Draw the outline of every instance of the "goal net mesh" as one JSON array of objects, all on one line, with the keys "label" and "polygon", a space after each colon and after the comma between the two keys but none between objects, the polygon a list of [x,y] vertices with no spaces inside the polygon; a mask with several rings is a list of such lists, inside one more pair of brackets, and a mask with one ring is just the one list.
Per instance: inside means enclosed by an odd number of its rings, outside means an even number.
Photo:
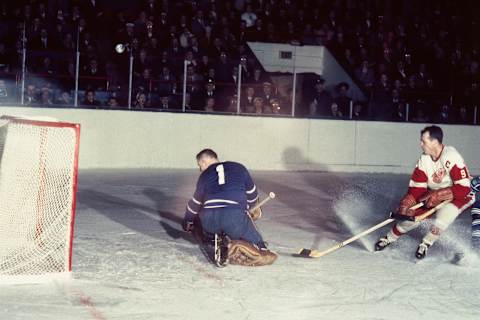
[{"label": "goal net mesh", "polygon": [[42,275],[50,273],[67,272],[71,270],[71,258],[77,172],[78,144],[79,127],[73,124],[19,120],[9,120],[0,129],[0,276],[35,275]]}]

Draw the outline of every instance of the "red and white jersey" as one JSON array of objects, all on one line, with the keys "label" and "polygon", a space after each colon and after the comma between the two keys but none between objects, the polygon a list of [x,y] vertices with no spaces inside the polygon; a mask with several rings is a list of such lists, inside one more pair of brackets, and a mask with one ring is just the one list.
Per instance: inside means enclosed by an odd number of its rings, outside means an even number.
[{"label": "red and white jersey", "polygon": [[408,193],[412,194],[417,200],[426,193],[428,189],[433,190],[449,187],[451,187],[454,197],[453,204],[461,208],[471,201],[471,197],[469,197],[470,189],[470,177],[463,158],[454,147],[448,146],[444,146],[440,155],[437,159],[432,159],[431,156],[423,154],[420,158],[412,175],[409,185],[409,189]]}]

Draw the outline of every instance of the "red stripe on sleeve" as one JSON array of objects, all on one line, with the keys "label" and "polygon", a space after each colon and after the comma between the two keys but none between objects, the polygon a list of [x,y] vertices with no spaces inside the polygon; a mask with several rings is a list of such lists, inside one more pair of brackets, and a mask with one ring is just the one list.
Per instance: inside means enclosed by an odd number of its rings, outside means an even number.
[{"label": "red stripe on sleeve", "polygon": [[470,192],[470,187],[459,185],[454,182],[470,177],[468,171],[466,167],[460,168],[455,164],[450,171],[450,176],[453,182],[453,186],[451,188],[452,192],[454,196],[454,200],[453,203],[458,207],[462,205],[465,199]]},{"label": "red stripe on sleeve", "polygon": [[421,182],[419,183],[427,182],[428,180],[428,178],[425,172],[421,170],[417,167],[412,174],[412,175],[411,179],[415,182]]},{"label": "red stripe on sleeve", "polygon": [[427,188],[410,187],[408,190],[408,193],[412,195],[418,203],[418,201],[428,190],[427,189]]},{"label": "red stripe on sleeve", "polygon": [[468,171],[466,167],[461,168],[461,169],[456,165],[454,165],[450,171],[450,176],[453,182],[464,179],[469,177],[469,175]]},{"label": "red stripe on sleeve", "polygon": [[[412,181],[420,183],[427,183],[428,179],[428,178],[425,172],[421,170],[417,167],[412,174],[411,179]],[[427,188],[425,187],[409,187],[408,192],[410,194],[418,201],[420,197],[421,197],[427,192]]]}]

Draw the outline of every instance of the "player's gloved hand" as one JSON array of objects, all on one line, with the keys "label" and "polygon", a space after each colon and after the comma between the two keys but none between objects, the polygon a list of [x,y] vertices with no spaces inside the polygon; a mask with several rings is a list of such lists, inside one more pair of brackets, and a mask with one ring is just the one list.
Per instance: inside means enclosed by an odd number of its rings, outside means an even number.
[{"label": "player's gloved hand", "polygon": [[431,208],[436,206],[440,204],[441,202],[446,201],[451,201],[455,198],[454,197],[453,193],[450,187],[446,187],[448,188],[445,188],[434,190],[429,191],[429,192],[420,198],[420,201],[424,202],[426,208]]},{"label": "player's gloved hand", "polygon": [[187,212],[184,217],[183,221],[182,222],[182,227],[184,231],[188,232],[192,232],[194,228],[194,223],[195,215],[189,212]]},{"label": "player's gloved hand", "polygon": [[[261,207],[256,208],[258,209],[253,210],[252,211],[253,207],[252,208],[248,210],[248,212],[254,222],[255,221],[262,217],[262,211]],[[255,206],[259,203],[259,199],[257,199]]]},{"label": "player's gloved hand", "polygon": [[476,177],[471,180],[471,190],[476,193],[479,192],[480,192],[480,176],[478,177]]},{"label": "player's gloved hand", "polygon": [[410,208],[417,204],[417,203],[413,195],[407,193],[401,200],[399,206],[396,211],[397,214],[411,217],[415,215],[415,210],[410,210]]}]

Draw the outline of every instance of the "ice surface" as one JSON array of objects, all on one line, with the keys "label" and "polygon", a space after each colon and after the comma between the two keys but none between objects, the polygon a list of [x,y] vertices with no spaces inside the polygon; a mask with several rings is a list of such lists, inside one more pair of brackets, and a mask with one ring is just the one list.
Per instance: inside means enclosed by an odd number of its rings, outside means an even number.
[{"label": "ice surface", "polygon": [[[277,197],[264,206],[264,214],[258,225],[264,237],[280,256],[274,265],[254,268],[234,266],[219,269],[208,263],[191,236],[181,231],[180,223],[186,202],[193,192],[198,172],[193,170],[123,170],[101,171],[80,171],[73,262],[73,278],[69,281],[58,280],[47,284],[0,286],[0,319],[268,319],[272,320],[311,319],[480,319],[480,261],[468,248],[470,233],[470,215],[465,212],[429,251],[426,259],[419,263],[415,262],[414,253],[426,227],[413,231],[383,252],[372,253],[373,242],[388,230],[388,226],[326,256],[316,259],[295,258],[290,255],[302,247],[326,249],[386,219],[388,214],[405,191],[408,180],[407,175],[304,172],[251,172],[263,196],[274,190]],[[459,266],[450,262],[457,251],[466,252],[465,264]]]}]

